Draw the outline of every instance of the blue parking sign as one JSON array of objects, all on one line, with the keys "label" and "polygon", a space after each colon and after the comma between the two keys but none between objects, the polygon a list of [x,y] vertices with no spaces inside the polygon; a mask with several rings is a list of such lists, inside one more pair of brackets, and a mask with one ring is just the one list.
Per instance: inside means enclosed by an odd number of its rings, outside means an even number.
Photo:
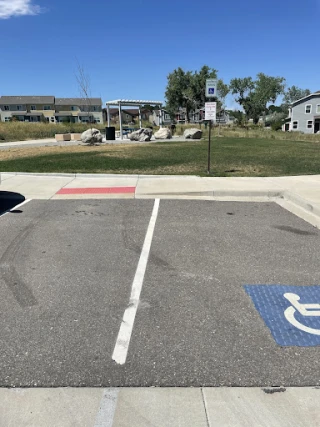
[{"label": "blue parking sign", "polygon": [[269,329],[275,341],[282,346],[298,346],[303,347],[320,345],[320,285],[310,286],[267,285],[244,285],[246,293],[251,297],[255,307]]}]

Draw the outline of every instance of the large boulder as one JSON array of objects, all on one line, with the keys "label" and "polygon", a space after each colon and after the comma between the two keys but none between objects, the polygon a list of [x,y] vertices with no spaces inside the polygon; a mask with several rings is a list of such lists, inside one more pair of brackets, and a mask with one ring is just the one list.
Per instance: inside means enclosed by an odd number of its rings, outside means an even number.
[{"label": "large boulder", "polygon": [[171,139],[172,137],[172,135],[170,129],[166,128],[160,128],[154,135],[155,139]]},{"label": "large boulder", "polygon": [[103,139],[103,137],[101,133],[98,129],[92,128],[93,129],[89,129],[82,133],[81,137],[81,141],[84,143],[88,143],[88,144],[92,145],[96,143],[102,143]]},{"label": "large boulder", "polygon": [[201,139],[202,135],[202,131],[200,129],[192,128],[190,129],[186,129],[184,132],[184,138],[189,139]]},{"label": "large boulder", "polygon": [[137,141],[141,142],[146,141],[150,141],[152,136],[152,129],[148,128],[143,128],[129,134],[128,137],[131,141]]}]

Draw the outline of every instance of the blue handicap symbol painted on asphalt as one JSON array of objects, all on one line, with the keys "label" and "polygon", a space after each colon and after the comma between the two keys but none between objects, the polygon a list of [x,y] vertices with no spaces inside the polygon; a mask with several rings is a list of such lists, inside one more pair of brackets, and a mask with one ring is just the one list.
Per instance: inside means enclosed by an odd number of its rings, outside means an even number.
[{"label": "blue handicap symbol painted on asphalt", "polygon": [[320,345],[320,286],[298,286],[276,285],[245,285],[244,287],[267,326],[270,330],[275,341],[282,346],[316,346]]}]

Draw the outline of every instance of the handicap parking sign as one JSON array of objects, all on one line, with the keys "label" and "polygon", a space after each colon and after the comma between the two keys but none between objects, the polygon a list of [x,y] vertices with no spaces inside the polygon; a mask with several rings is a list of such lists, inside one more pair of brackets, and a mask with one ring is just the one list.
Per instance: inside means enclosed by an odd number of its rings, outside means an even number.
[{"label": "handicap parking sign", "polygon": [[245,285],[244,287],[247,293],[251,298],[257,310],[260,314],[265,323],[270,330],[273,337],[277,343],[282,346],[299,346],[303,347],[320,345],[320,286],[298,286],[276,285]]}]

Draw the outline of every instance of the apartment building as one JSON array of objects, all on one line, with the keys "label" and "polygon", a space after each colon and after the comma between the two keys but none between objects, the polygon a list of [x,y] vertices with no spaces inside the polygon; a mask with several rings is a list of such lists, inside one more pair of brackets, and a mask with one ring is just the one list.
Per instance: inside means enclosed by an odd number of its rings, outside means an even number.
[{"label": "apartment building", "polygon": [[31,122],[38,122],[44,120],[55,122],[54,114],[55,114],[55,96],[2,96],[0,99],[0,116],[2,122],[7,122],[12,120],[13,118],[20,121]]},{"label": "apartment building", "polygon": [[55,118],[57,123],[66,121],[74,123],[103,123],[102,102],[101,98],[91,98],[87,99],[79,98],[55,98]]},{"label": "apartment building", "polygon": [[2,96],[0,99],[0,121],[7,122],[14,119],[19,121],[28,122],[37,122],[46,121],[52,123],[70,122],[73,123],[103,123],[102,104],[101,98],[91,98],[87,99],[79,98],[56,98],[53,96]]}]

